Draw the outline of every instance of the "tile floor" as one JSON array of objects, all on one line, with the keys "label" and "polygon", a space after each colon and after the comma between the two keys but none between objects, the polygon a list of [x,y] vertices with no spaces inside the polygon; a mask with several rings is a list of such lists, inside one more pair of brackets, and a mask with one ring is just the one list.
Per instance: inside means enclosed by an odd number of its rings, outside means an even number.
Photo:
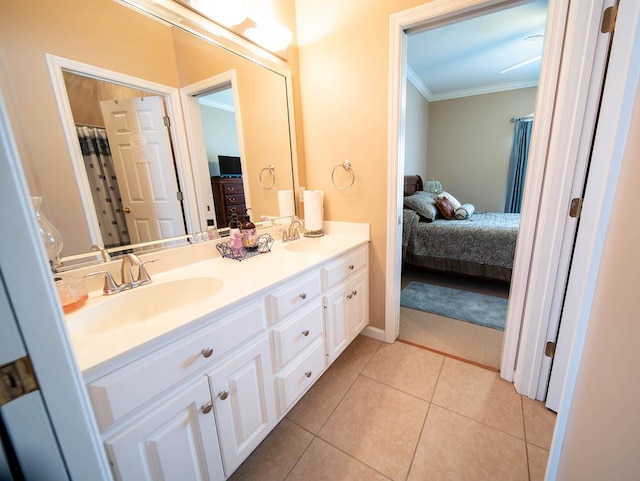
[{"label": "tile floor", "polygon": [[445,480],[458,481],[543,480],[556,415],[544,407],[543,403],[531,400],[516,393],[512,384],[505,382],[494,372],[403,343],[386,344],[360,335],[325,373],[233,475],[231,480],[290,481],[297,480],[314,481],[401,480],[418,481]]}]

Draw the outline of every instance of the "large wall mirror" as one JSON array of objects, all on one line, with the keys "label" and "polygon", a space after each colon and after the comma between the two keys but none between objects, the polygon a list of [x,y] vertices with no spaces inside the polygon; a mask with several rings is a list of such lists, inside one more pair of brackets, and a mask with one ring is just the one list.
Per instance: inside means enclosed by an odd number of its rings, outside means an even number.
[{"label": "large wall mirror", "polygon": [[[32,195],[43,196],[43,209],[64,238],[63,257],[88,252],[94,242],[114,246],[203,231],[212,220],[224,228],[216,217],[212,179],[221,175],[217,156],[239,158],[239,172],[226,165],[222,173],[241,182],[244,198],[243,208],[255,222],[265,216],[278,216],[278,190],[295,190],[295,164],[290,77],[286,71],[266,66],[176,26],[111,0],[47,2],[43,0],[7,3],[0,21],[0,37],[4,46],[5,98],[9,99],[10,116]],[[106,214],[112,188],[107,182],[96,190],[85,170],[88,163],[86,146],[81,148],[83,137],[119,133],[131,123],[123,112],[131,112],[134,117],[143,111],[145,119],[151,119],[151,112],[170,117],[166,143],[147,140],[146,131],[157,126],[151,120],[122,140],[106,135],[113,158],[126,157],[137,146],[146,154],[115,175],[124,204],[142,196],[141,172],[148,176],[150,186],[178,208],[173,214],[173,222],[155,222],[160,228],[151,229],[138,219],[128,223],[132,205],[123,205],[119,221]],[[227,91],[233,100],[233,115],[226,115],[234,125],[214,127],[212,105],[200,101],[219,91]],[[216,117],[220,123],[226,114],[218,112]],[[110,231],[124,235],[114,240]],[[104,127],[105,134],[96,130]]]}]

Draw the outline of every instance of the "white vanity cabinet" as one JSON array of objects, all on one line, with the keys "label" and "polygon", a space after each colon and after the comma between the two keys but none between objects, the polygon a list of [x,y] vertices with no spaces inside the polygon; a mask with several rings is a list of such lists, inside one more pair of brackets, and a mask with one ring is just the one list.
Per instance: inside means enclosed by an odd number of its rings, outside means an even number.
[{"label": "white vanity cabinet", "polygon": [[228,477],[269,433],[275,425],[277,420],[271,363],[270,349],[268,336],[264,335],[236,354],[208,374],[210,388],[212,395],[225,473]]},{"label": "white vanity cabinet", "polygon": [[332,363],[364,328],[368,323],[368,251],[365,245],[322,267],[322,280],[323,284],[326,331],[326,337],[328,364]]},{"label": "white vanity cabinet", "polygon": [[225,480],[219,447],[208,382],[202,375],[197,381],[184,388],[179,389],[157,408],[146,414],[116,435],[105,442],[106,447],[116,479],[141,481],[170,480]]}]

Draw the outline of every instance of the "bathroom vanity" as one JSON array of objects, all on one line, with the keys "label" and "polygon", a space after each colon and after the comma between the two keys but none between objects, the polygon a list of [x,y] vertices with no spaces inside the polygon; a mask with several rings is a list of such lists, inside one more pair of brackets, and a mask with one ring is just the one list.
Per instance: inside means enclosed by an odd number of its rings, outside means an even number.
[{"label": "bathroom vanity", "polygon": [[[272,251],[240,262],[215,256],[212,241],[196,247],[211,254],[209,258],[153,275],[154,283],[112,296],[92,295],[84,308],[67,316],[69,329],[115,478],[120,480],[195,479],[221,480],[228,478],[368,323],[368,226],[354,235],[330,234],[317,239],[304,238],[287,243],[275,242]],[[110,318],[110,306],[114,306],[118,318]]]}]

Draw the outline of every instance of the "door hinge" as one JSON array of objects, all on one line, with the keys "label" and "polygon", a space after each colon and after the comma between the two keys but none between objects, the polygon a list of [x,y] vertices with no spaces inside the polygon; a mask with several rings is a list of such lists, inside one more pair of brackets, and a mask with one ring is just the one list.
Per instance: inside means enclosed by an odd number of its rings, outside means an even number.
[{"label": "door hinge", "polygon": [[164,125],[167,127],[171,127],[170,117],[166,116],[163,117]]},{"label": "door hinge", "polygon": [[183,193],[180,191],[179,190],[176,194],[178,202],[179,201],[183,201]]},{"label": "door hinge", "polygon": [[22,357],[10,363],[0,366],[0,406],[8,403],[20,397],[25,394],[29,393],[38,389],[38,384],[33,371],[30,361],[28,357]]},{"label": "door hinge", "polygon": [[581,198],[575,198],[571,200],[569,216],[575,218],[580,218],[583,203],[583,199]]},{"label": "door hinge", "polygon": [[603,15],[601,27],[601,33],[612,33],[614,32],[618,9],[617,5],[606,8]]},{"label": "door hinge", "polygon": [[546,343],[545,348],[545,355],[548,357],[553,358],[555,354],[556,347],[556,343],[550,341]]}]

